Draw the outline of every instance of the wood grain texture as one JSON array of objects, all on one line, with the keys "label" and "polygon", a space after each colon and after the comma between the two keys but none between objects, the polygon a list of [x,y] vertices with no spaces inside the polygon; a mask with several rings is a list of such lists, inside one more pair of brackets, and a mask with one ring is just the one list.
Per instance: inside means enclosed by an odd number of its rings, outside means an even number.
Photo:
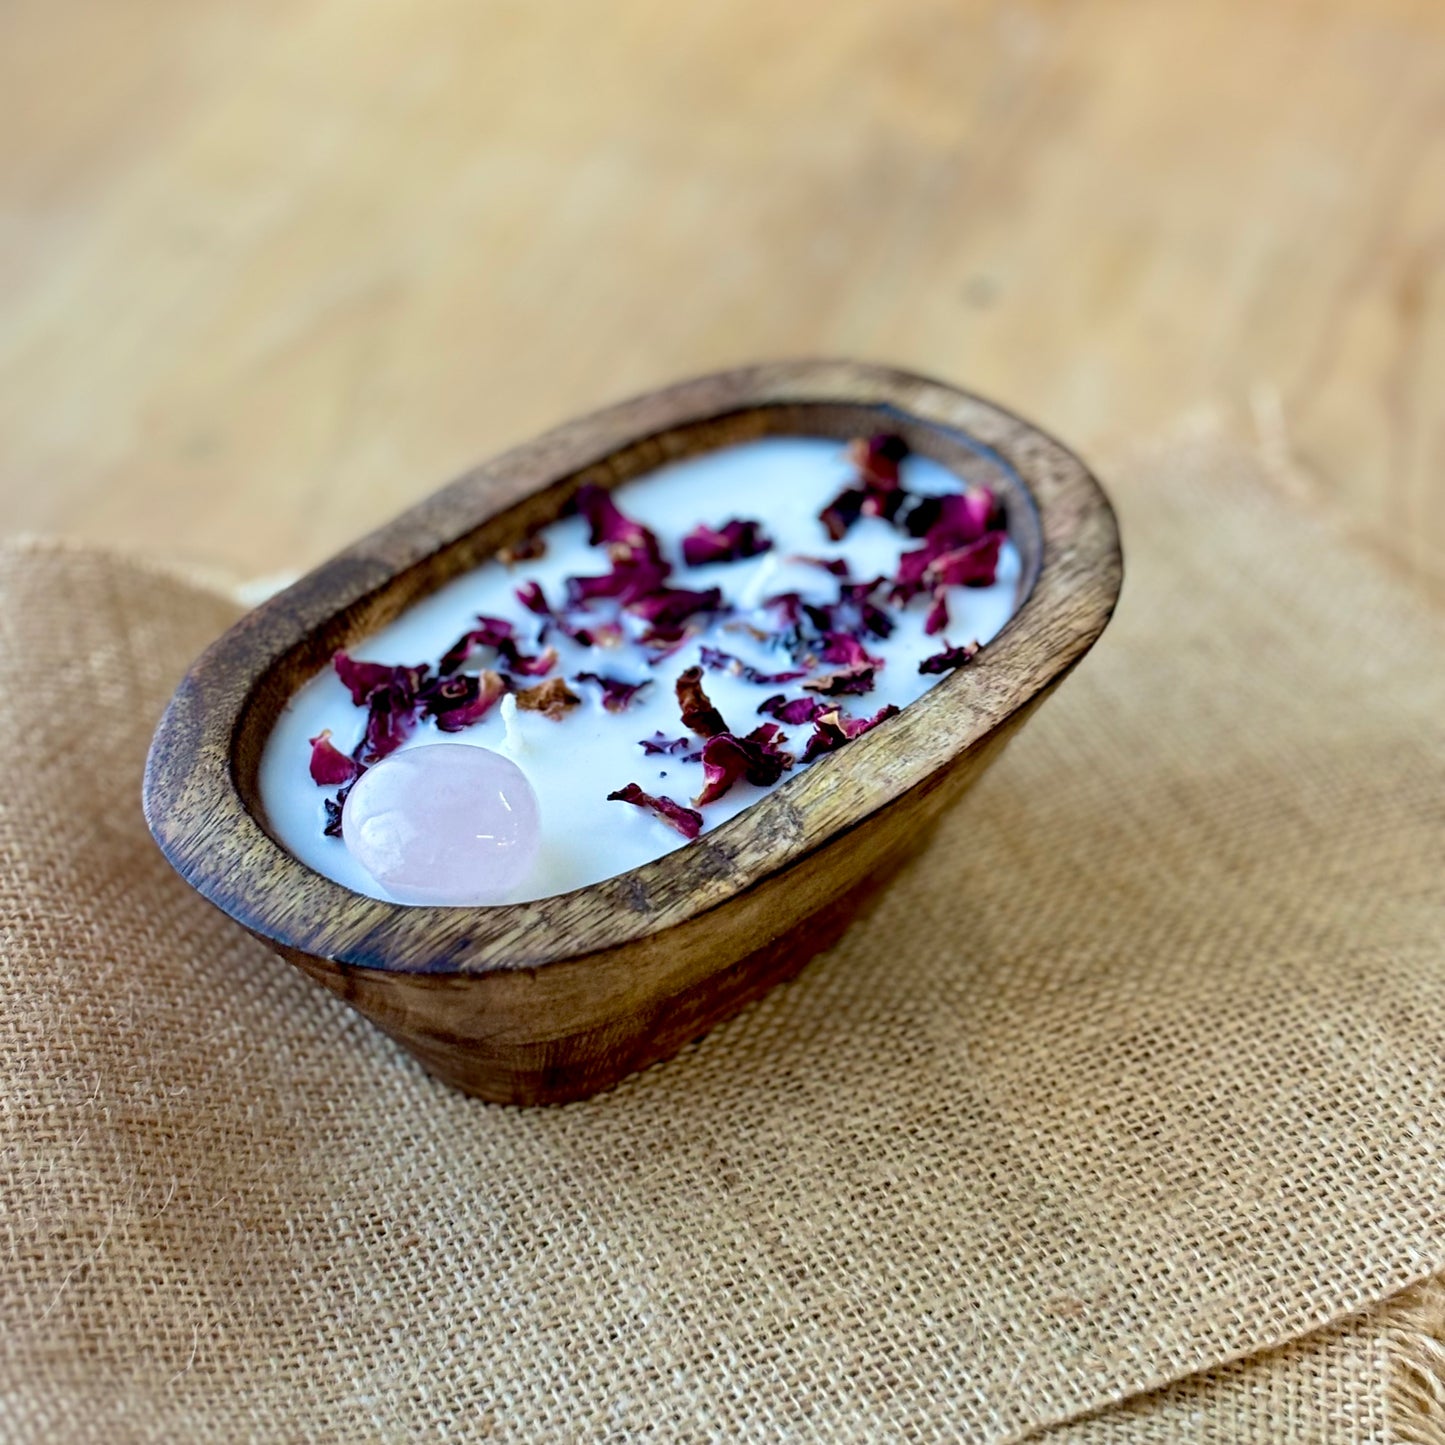
[{"label": "wood grain texture", "polygon": [[[1059,444],[1010,414],[949,387],[894,370],[836,362],[766,365],[700,378],[573,422],[474,470],[255,610],[207,651],[184,680],[156,733],[145,775],[145,815],[167,858],[204,896],[395,1036],[445,1080],[492,1100],[551,1103],[589,1093],[674,1052],[834,940],[865,894],[885,880],[1104,630],[1122,577],[1117,530],[1108,504],[1083,464]],[[406,907],[360,896],[302,866],[268,834],[255,780],[261,748],[285,700],[332,657],[450,578],[556,518],[582,484],[618,485],[667,461],[763,434],[856,436],[884,429],[899,431],[912,448],[1000,491],[1023,563],[1020,606],[1003,631],[974,660],[888,721],[810,767],[701,839],[642,867],[565,895],[495,908]]]},{"label": "wood grain texture", "polygon": [[472,461],[614,398],[718,366],[796,354],[868,355],[962,381],[1046,421],[1104,467],[1135,440],[1206,407],[1326,496],[1413,575],[1445,591],[1445,7],[1436,0],[1195,0],[937,0],[564,4],[461,0],[10,0],[0,23],[0,525],[68,531],[158,552],[206,557],[246,574],[313,565]]}]

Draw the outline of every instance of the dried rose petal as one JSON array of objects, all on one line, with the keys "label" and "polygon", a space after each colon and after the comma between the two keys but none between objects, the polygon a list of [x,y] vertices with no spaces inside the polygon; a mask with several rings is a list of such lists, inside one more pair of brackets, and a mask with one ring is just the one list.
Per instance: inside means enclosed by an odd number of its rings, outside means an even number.
[{"label": "dried rose petal", "polygon": [[900,486],[900,465],[909,453],[909,447],[903,438],[895,434],[879,433],[865,439],[856,440],[850,447],[850,458],[858,468],[865,486],[871,492],[892,492]]},{"label": "dried rose petal", "polygon": [[662,588],[671,568],[663,560],[657,539],[651,531],[623,515],[605,489],[590,484],[579,491],[576,501],[577,510],[586,518],[589,526],[589,540],[594,545],[604,545],[614,565],[609,573],[595,577],[568,577],[566,586],[571,605],[584,605],[600,598],[616,598],[625,606]]},{"label": "dried rose petal", "polygon": [[994,493],[985,487],[964,493],[924,499],[908,514],[907,525],[911,531],[923,526],[923,548],[902,555],[893,592],[894,599],[906,601],[928,587],[946,585],[988,586],[995,579],[999,548],[1006,535],[1002,510]]},{"label": "dried rose petal", "polygon": [[763,600],[763,607],[777,612],[784,627],[796,626],[801,619],[804,602],[800,593],[792,591],[771,595]]},{"label": "dried rose petal", "polygon": [[777,673],[765,673],[727,652],[704,645],[700,650],[700,658],[703,665],[712,671],[725,671],[741,677],[751,683],[768,686],[784,684],[807,676],[807,669],[795,669]]},{"label": "dried rose petal", "polygon": [[532,677],[546,676],[555,666],[559,658],[556,649],[550,646],[544,647],[540,653],[530,656],[522,653],[515,641],[505,641],[499,646],[498,651],[510,670],[523,676]]},{"label": "dried rose petal", "polygon": [[920,674],[940,674],[964,666],[973,659],[980,649],[980,644],[976,641],[970,644],[953,647],[946,646],[943,650],[921,661],[918,668]]},{"label": "dried rose petal", "polygon": [[585,626],[576,624],[565,614],[556,612],[548,602],[541,587],[534,579],[515,589],[515,594],[519,602],[530,611],[545,619],[539,643],[544,639],[548,626],[555,626],[566,636],[582,646],[613,646],[622,639],[622,627],[617,622],[589,623]]},{"label": "dried rose petal", "polygon": [[990,531],[1002,530],[1004,523],[1002,507],[996,494],[989,487],[975,487],[961,494],[948,494],[941,499],[939,522],[960,542],[978,539]]},{"label": "dried rose petal", "polygon": [[934,600],[924,624],[924,630],[927,635],[935,635],[948,627],[949,613],[945,588],[939,587],[934,594]]},{"label": "dried rose petal", "polygon": [[926,547],[918,550],[903,553],[900,558],[894,586],[891,595],[894,600],[906,602],[927,588],[927,569],[936,554]]},{"label": "dried rose petal", "polygon": [[497,672],[485,670],[478,675],[460,674],[436,679],[424,686],[419,695],[425,716],[435,719],[442,732],[458,732],[473,724],[486,715],[507,690],[505,680]]},{"label": "dried rose petal", "polygon": [[947,552],[932,553],[927,548],[901,556],[897,582],[891,594],[895,600],[907,601],[922,591],[942,586],[989,586],[995,581],[1001,545],[1007,534],[991,533],[974,542]]},{"label": "dried rose petal", "polygon": [[689,745],[689,739],[685,737],[669,739],[659,730],[649,739],[640,740],[639,744],[647,755],[669,755],[684,751]]},{"label": "dried rose petal", "polygon": [[477,627],[463,634],[443,655],[438,665],[439,674],[448,674],[454,672],[468,661],[473,653],[480,649],[497,649],[504,643],[514,641],[514,629],[511,623],[503,619],[484,616],[477,616]]},{"label": "dried rose petal", "polygon": [[840,588],[839,613],[856,613],[856,628],[879,638],[887,638],[894,630],[894,622],[885,609],[873,601],[873,593],[887,584],[888,579],[880,576],[869,583],[844,583]]},{"label": "dried rose petal", "polygon": [[892,522],[906,500],[906,494],[901,488],[881,489],[868,488],[861,506],[864,516],[876,516]]},{"label": "dried rose petal", "polygon": [[851,741],[899,712],[899,708],[891,704],[886,706],[870,717],[852,719],[840,711],[838,715],[841,729],[845,738]]},{"label": "dried rose petal", "polygon": [[525,711],[536,711],[553,720],[559,720],[569,711],[580,704],[580,698],[569,689],[562,678],[554,677],[546,682],[518,691],[515,695],[518,708]]},{"label": "dried rose petal", "polygon": [[333,786],[348,782],[359,773],[359,764],[352,758],[338,750],[330,741],[331,729],[323,729],[321,733],[309,740],[312,749],[309,768],[313,781],[321,786]]},{"label": "dried rose petal", "polygon": [[649,558],[636,561],[618,561],[609,573],[599,576],[571,576],[566,579],[568,600],[572,606],[584,606],[600,598],[614,598],[624,605],[643,599],[663,587],[670,570],[665,563]]},{"label": "dried rose petal", "polygon": [[838,630],[838,604],[822,604],[809,601],[794,593],[782,593],[766,599],[763,605],[777,611],[785,626],[772,640],[787,646],[802,665],[811,667],[810,650],[819,637]]},{"label": "dried rose petal", "polygon": [[676,682],[676,693],[680,705],[682,722],[691,731],[703,737],[715,736],[728,732],[727,724],[708,697],[702,686],[702,667],[694,665],[681,673]]},{"label": "dried rose petal", "polygon": [[783,693],[767,699],[757,707],[757,712],[774,718],[783,723],[795,725],[811,722],[830,709],[828,705],[814,698],[801,697],[788,701]]},{"label": "dried rose petal", "polygon": [[831,541],[841,541],[861,515],[868,495],[864,488],[850,488],[843,489],[818,515]]},{"label": "dried rose petal", "polygon": [[821,715],[815,722],[815,731],[809,739],[802,760],[806,763],[825,753],[833,751],[898,713],[899,709],[890,703],[870,718],[850,718],[839,709],[833,709]]},{"label": "dried rose petal", "polygon": [[882,578],[869,583],[846,583],[840,586],[840,601],[831,604],[808,601],[796,593],[777,594],[766,599],[763,605],[778,612],[785,629],[774,641],[783,640],[799,658],[818,645],[820,640],[835,635],[858,639],[863,633],[883,638],[892,634],[894,622],[887,612],[871,601],[870,594],[880,586],[887,585],[888,579]]},{"label": "dried rose petal", "polygon": [[884,664],[882,659],[868,652],[857,638],[846,634],[830,633],[823,637],[819,655],[824,662],[851,668],[867,666],[880,669]]},{"label": "dried rose petal", "polygon": [[661,552],[655,535],[643,525],[625,516],[617,507],[608,491],[592,483],[580,488],[575,501],[576,509],[588,522],[590,545],[603,545],[616,560],[636,560],[645,556],[660,560]]},{"label": "dried rose petal", "polygon": [[701,830],[703,822],[702,815],[664,796],[660,797],[646,793],[637,783],[629,783],[623,788],[607,795],[608,800],[623,801],[649,810],[687,839],[695,839]]},{"label": "dried rose petal", "polygon": [[816,567],[839,579],[847,579],[850,574],[849,564],[844,558],[831,559],[799,554],[791,556],[786,560],[792,563]]},{"label": "dried rose petal", "polygon": [[520,603],[535,614],[551,620],[554,614],[539,583],[534,580],[528,580],[515,590],[515,595]]},{"label": "dried rose petal", "polygon": [[935,585],[980,587],[992,585],[996,578],[1003,533],[993,532],[966,546],[943,554],[932,561],[927,570],[927,576]]},{"label": "dried rose petal", "polygon": [[793,756],[779,748],[780,731],[775,723],[766,723],[743,739],[727,733],[711,736],[701,750],[705,781],[703,790],[693,801],[695,806],[704,806],[723,796],[740,777],[760,786],[770,786],[778,780],[782,773],[793,766]]},{"label": "dried rose petal", "polygon": [[653,625],[654,629],[675,628],[699,612],[716,612],[721,607],[722,591],[715,587],[701,591],[663,587],[623,605],[626,610]]},{"label": "dried rose petal", "polygon": [[802,685],[806,690],[825,696],[863,695],[871,691],[875,685],[877,667],[864,664],[842,669],[805,681]]},{"label": "dried rose petal", "polygon": [[741,676],[747,681],[756,685],[765,686],[781,685],[795,681],[808,675],[808,669],[804,668],[790,669],[774,673],[765,673],[744,663],[741,669]]},{"label": "dried rose petal", "polygon": [[394,666],[354,660],[342,651],[333,655],[332,663],[338,677],[349,690],[353,703],[358,706],[365,705],[373,693],[382,687],[392,687],[415,694],[429,671],[427,663],[416,667]]},{"label": "dried rose petal", "polygon": [[555,648],[547,647],[535,656],[528,656],[520,652],[515,643],[503,644],[499,651],[511,671],[525,677],[538,677],[547,675],[556,666],[558,655]]},{"label": "dried rose petal", "polygon": [[922,537],[937,529],[956,546],[974,540],[992,530],[1003,530],[1004,514],[996,494],[988,487],[977,487],[965,492],[934,495],[917,498],[911,508],[901,519],[904,528],[911,536]]},{"label": "dried rose petal", "polygon": [[355,754],[362,762],[371,762],[392,752],[410,735],[416,719],[418,689],[423,685],[429,669],[425,664],[416,667],[392,666],[356,661],[339,651],[332,659],[338,676],[351,694],[354,704],[367,706],[367,717],[363,739]]},{"label": "dried rose petal", "polygon": [[681,650],[700,630],[696,624],[688,624],[677,627],[649,629],[638,638],[638,642],[648,649],[648,661],[655,665]]},{"label": "dried rose petal", "polygon": [[925,495],[912,497],[895,519],[895,525],[914,538],[921,538],[938,522],[945,497],[938,495]]},{"label": "dried rose petal", "polygon": [[477,627],[462,635],[443,656],[438,665],[439,674],[452,674],[469,662],[478,650],[492,650],[505,660],[510,669],[525,676],[543,676],[555,667],[557,655],[554,649],[548,648],[536,656],[529,656],[521,652],[515,638],[515,630],[510,622],[498,618],[478,616]]},{"label": "dried rose petal", "polygon": [[753,557],[769,551],[773,545],[758,521],[734,519],[717,530],[700,523],[682,540],[682,551],[686,565],[693,566],[734,561]]},{"label": "dried rose petal", "polygon": [[651,685],[651,678],[638,683],[632,683],[590,672],[577,673],[573,680],[577,682],[592,682],[602,689],[602,703],[605,710],[614,713],[625,712],[639,693]]},{"label": "dried rose petal", "polygon": [[390,685],[374,689],[368,700],[362,760],[370,764],[392,753],[409,737],[415,726],[418,705],[416,695],[404,686]]},{"label": "dried rose petal", "polygon": [[850,448],[850,458],[858,469],[861,486],[845,488],[820,514],[820,519],[832,540],[841,540],[862,514],[892,520],[907,498],[900,481],[900,464],[908,453],[908,447],[901,437],[890,434],[879,434],[869,438],[855,441]]},{"label": "dried rose petal", "polygon": [[340,788],[334,798],[323,799],[326,820],[323,829],[324,836],[340,838],[342,834],[342,819],[344,805],[354,783],[364,769],[360,769],[353,778]]}]

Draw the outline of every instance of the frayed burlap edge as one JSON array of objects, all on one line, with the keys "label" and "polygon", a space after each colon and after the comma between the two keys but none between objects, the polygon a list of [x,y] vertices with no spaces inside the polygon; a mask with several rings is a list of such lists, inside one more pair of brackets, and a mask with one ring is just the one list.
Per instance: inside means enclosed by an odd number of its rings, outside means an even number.
[{"label": "frayed burlap edge", "polygon": [[1388,1409],[1394,1438],[1409,1445],[1438,1445],[1445,1440],[1445,1277],[1435,1277],[1400,1295],[1388,1309],[1385,1345],[1389,1363]]},{"label": "frayed burlap edge", "polygon": [[1091,1411],[1071,1421],[1030,1432],[1022,1438],[1045,1445],[1166,1445],[1179,1439],[1216,1445],[1269,1445],[1282,1440],[1307,1440],[1315,1445],[1440,1445],[1445,1441],[1445,1276],[1436,1276],[1398,1294],[1378,1305],[1272,1349],[1210,1368]]}]

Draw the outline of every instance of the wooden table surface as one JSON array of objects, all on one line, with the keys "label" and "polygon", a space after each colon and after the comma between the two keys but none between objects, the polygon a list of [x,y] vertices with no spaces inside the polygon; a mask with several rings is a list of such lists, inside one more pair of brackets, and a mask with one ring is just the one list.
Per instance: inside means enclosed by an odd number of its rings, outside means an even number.
[{"label": "wooden table surface", "polygon": [[792,0],[611,0],[5,0],[0,28],[0,530],[57,530],[256,573],[310,564],[468,464],[583,409],[698,371],[759,358],[839,353],[920,368],[996,396],[1076,443],[1105,471],[1134,444],[1202,413],[1255,442],[1438,596],[1445,593],[1445,11],[1441,0],[1069,0]]}]

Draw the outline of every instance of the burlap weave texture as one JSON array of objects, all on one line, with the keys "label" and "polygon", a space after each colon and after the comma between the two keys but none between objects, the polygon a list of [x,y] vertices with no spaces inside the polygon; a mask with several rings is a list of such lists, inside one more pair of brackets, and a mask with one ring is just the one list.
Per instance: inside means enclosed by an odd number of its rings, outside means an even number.
[{"label": "burlap weave texture", "polygon": [[1445,899],[1445,651],[1436,622],[1346,545],[1265,494],[1246,459],[1211,446],[1174,446],[1116,479],[1131,575],[1115,627],[872,914],[798,979],[675,1060],[598,1099],[558,1110],[510,1111],[461,1098],[429,1080],[399,1050],[190,895],[150,846],[137,810],[139,768],[156,714],[188,659],[235,615],[233,604],[178,581],[86,551],[18,548],[0,558],[0,715],[8,744],[0,815],[5,1265],[0,1434],[15,1439],[421,1438],[488,1435],[495,1440],[1006,1439],[1320,1329],[1445,1266]]}]

